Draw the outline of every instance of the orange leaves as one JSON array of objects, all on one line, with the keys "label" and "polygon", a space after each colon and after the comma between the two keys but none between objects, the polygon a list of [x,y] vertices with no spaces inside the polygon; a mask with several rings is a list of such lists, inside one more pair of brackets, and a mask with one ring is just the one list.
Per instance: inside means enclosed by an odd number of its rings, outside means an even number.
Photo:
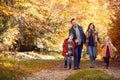
[{"label": "orange leaves", "polygon": [[[36,35],[43,39],[45,39],[41,42],[45,43],[46,47],[48,47],[51,45],[56,46],[54,45],[59,45],[67,35],[68,34],[68,30],[71,26],[71,25],[70,21],[73,17],[78,19],[76,20],[80,23],[79,24],[83,26],[84,31],[86,31],[87,27],[90,22],[93,22],[95,25],[98,32],[100,33],[101,37],[102,37],[106,34],[107,34],[109,26],[111,25],[112,21],[111,22],[111,17],[115,19],[116,19],[114,11],[110,11],[112,10],[108,7],[111,5],[109,1],[107,0],[63,0],[65,1],[61,0],[19,0],[12,6],[14,7],[9,7],[9,6],[6,8],[0,6],[0,9],[4,10],[4,14],[8,15],[12,14],[12,16],[17,20],[21,20],[17,22],[20,26],[20,29],[24,28],[23,32],[25,33],[23,34],[29,34],[25,37],[29,37],[32,36],[32,38],[37,36],[33,36]],[[52,39],[51,37],[52,35]]]}]

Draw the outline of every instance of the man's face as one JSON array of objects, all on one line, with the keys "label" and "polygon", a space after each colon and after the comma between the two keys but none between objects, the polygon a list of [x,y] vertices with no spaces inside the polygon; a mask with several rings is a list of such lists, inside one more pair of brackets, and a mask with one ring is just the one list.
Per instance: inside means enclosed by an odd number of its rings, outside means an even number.
[{"label": "man's face", "polygon": [[76,20],[74,20],[70,23],[74,26],[78,25],[77,24]]}]

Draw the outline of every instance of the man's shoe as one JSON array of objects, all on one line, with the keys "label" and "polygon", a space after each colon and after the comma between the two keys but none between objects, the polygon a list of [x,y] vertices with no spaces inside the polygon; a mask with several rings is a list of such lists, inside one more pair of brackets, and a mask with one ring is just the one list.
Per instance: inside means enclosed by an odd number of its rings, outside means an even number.
[{"label": "man's shoe", "polygon": [[90,68],[95,68],[91,66]]},{"label": "man's shoe", "polygon": [[79,66],[77,69],[81,69]]},{"label": "man's shoe", "polygon": [[77,70],[77,67],[74,67],[74,70]]}]

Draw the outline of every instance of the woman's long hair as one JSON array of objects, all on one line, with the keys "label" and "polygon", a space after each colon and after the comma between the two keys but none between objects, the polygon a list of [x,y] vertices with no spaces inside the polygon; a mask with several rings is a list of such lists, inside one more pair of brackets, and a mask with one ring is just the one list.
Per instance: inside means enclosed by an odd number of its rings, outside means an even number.
[{"label": "woman's long hair", "polygon": [[90,29],[90,27],[92,24],[95,31],[95,25],[92,23],[90,23],[87,30],[88,32]]}]

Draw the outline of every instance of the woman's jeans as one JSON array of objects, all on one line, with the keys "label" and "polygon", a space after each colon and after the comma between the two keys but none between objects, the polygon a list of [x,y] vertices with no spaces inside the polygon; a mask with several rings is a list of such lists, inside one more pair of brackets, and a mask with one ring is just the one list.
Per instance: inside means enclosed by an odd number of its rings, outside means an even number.
[{"label": "woman's jeans", "polygon": [[64,59],[64,68],[67,68],[67,64],[69,64],[69,69],[71,69],[72,65],[72,56],[65,56]]},{"label": "woman's jeans", "polygon": [[90,58],[90,61],[91,67],[94,67],[95,63],[96,55],[95,47],[93,46],[88,46],[88,50]]}]

